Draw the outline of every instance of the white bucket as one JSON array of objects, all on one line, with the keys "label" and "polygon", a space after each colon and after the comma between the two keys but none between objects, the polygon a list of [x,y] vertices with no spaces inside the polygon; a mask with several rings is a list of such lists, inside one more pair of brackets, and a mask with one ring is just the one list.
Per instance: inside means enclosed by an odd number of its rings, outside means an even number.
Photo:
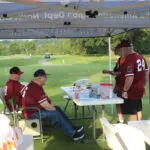
[{"label": "white bucket", "polygon": [[112,98],[113,90],[113,84],[109,83],[100,83],[100,95],[102,99],[105,99]]}]

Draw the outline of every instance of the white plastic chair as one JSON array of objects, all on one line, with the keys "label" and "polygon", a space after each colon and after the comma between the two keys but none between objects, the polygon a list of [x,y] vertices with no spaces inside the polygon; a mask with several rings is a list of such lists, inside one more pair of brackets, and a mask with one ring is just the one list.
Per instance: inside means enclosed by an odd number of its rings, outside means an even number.
[{"label": "white plastic chair", "polygon": [[[43,126],[40,109],[33,107],[23,108],[19,108],[19,110],[11,112],[9,110],[7,107],[5,100],[5,88],[0,88],[0,99],[4,105],[4,109],[2,113],[6,115],[11,115],[13,117],[14,123],[17,127],[18,123],[20,122],[20,126],[22,123],[22,125],[24,129],[21,129],[25,131],[26,128],[23,126],[28,125],[29,130],[30,128],[30,133],[31,135],[31,131],[34,130],[36,131],[32,133],[37,133],[32,136],[36,135],[34,136],[41,136],[34,139],[41,139],[41,140],[43,144],[44,139],[43,138]],[[39,119],[26,120],[28,121],[25,121],[27,122],[19,121],[18,117],[18,115],[22,115],[22,111],[24,111],[25,110],[36,110],[39,114]],[[12,100],[12,105],[14,109],[14,102],[12,98],[11,102]],[[36,129],[39,129],[40,130],[38,133]]]},{"label": "white plastic chair", "polygon": [[129,120],[128,125],[134,127],[138,129],[142,132],[143,132],[143,133],[145,136],[145,141],[149,146],[150,144],[150,120],[140,120],[136,121],[130,121]]},{"label": "white plastic chair", "polygon": [[10,112],[6,106],[5,99],[5,88],[0,88],[0,98],[1,102],[4,106],[4,108],[2,112],[4,114],[5,114],[9,115],[10,113]]},{"label": "white plastic chair", "polygon": [[100,121],[102,125],[103,130],[106,137],[107,142],[109,147],[114,150],[146,150],[144,141],[144,137],[143,133],[139,130],[133,127],[131,127],[125,124],[116,124],[114,125],[110,124],[106,118],[101,118]]},{"label": "white plastic chair", "polygon": [[[107,143],[110,148],[114,150],[125,150],[125,149],[126,148],[126,149],[127,150],[127,149],[126,147],[125,144],[122,144],[120,142],[118,138],[117,137],[118,134],[117,131],[114,126],[110,124],[106,118],[101,118],[100,120],[101,126],[102,124],[103,131],[106,137]],[[124,146],[125,148],[123,148],[123,146],[121,145],[124,145]]]}]

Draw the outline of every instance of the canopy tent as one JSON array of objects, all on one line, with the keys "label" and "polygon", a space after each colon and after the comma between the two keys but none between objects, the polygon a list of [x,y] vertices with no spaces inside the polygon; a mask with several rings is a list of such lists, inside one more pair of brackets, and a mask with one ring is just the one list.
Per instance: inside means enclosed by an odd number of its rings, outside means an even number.
[{"label": "canopy tent", "polygon": [[150,27],[150,0],[92,0],[58,0],[60,1],[52,0],[43,0],[39,1],[35,0],[6,0],[4,1],[0,0],[0,39],[36,39],[56,37],[56,38],[77,37],[95,37],[115,35],[120,33],[126,31],[136,28],[145,28]]},{"label": "canopy tent", "polygon": [[[108,41],[109,45],[109,69],[111,69],[111,45],[110,36],[118,34],[132,29],[139,28],[150,28],[150,0],[6,0],[4,1],[0,0],[0,39],[32,39],[55,38],[66,38],[89,37],[98,37],[105,36],[109,37]],[[110,77],[110,83],[111,81],[111,75]]]}]

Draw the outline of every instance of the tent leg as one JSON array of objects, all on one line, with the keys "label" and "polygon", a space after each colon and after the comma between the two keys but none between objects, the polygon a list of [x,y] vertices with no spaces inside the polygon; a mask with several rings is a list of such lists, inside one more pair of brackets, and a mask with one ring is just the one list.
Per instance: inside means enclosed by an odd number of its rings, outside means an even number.
[{"label": "tent leg", "polygon": [[[111,46],[111,37],[108,38],[108,42],[109,54],[109,70],[112,70],[112,59]],[[112,76],[110,74],[109,79],[110,77],[110,83],[112,83]]]},{"label": "tent leg", "polygon": [[[112,58],[111,45],[111,37],[108,37],[108,41],[109,55],[109,70],[112,70]],[[114,114],[113,105],[111,106],[111,110],[112,116]],[[110,74],[109,78],[109,82],[112,83],[112,76]]]}]

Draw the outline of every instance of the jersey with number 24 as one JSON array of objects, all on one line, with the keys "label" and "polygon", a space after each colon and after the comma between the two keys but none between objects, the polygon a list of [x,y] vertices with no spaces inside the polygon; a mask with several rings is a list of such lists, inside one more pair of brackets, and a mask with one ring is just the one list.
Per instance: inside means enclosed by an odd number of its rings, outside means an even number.
[{"label": "jersey with number 24", "polygon": [[138,100],[142,98],[144,93],[145,79],[146,79],[145,76],[146,71],[148,71],[148,67],[146,61],[143,56],[137,53],[134,53],[127,56],[125,61],[120,67],[121,74],[119,80],[119,92],[121,96],[121,92],[122,93],[125,82],[126,77],[130,76],[134,76],[134,79],[132,84],[129,90],[128,91],[128,99],[133,100]]}]

